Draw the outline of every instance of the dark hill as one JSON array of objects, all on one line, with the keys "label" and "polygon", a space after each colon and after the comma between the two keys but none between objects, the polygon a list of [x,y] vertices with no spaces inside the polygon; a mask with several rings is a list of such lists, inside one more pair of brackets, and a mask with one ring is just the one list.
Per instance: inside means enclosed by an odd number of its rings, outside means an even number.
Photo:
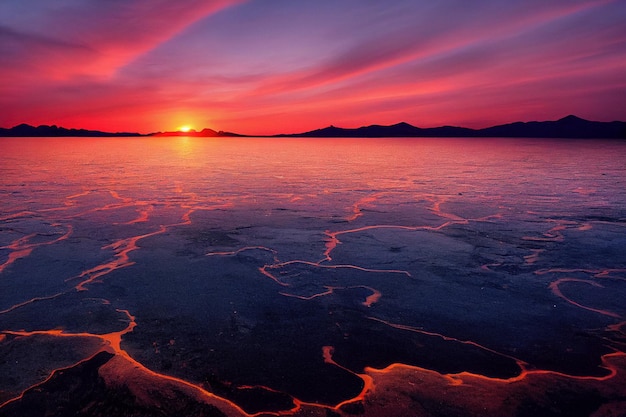
[{"label": "dark hill", "polygon": [[611,122],[602,122],[590,121],[571,115],[555,121],[537,122],[519,122],[491,127],[484,129],[478,131],[480,136],[491,137],[534,137],[557,138],[626,138],[626,123],[617,121]]},{"label": "dark hill", "polygon": [[116,137],[143,136],[138,133],[126,132],[119,132],[113,133],[93,130],[79,129],[69,129],[62,127],[43,125],[36,127],[26,124],[21,124],[9,129],[0,128],[0,136],[9,137]]},{"label": "dark hill", "polygon": [[541,138],[609,138],[626,139],[626,122],[615,121],[611,122],[602,122],[590,121],[571,115],[555,121],[534,122],[518,122],[490,127],[483,129],[473,129],[451,126],[446,126],[431,128],[419,128],[406,123],[400,123],[389,126],[373,125],[351,129],[332,126],[325,128],[297,134],[277,135],[287,137],[518,137]]},{"label": "dark hill", "polygon": [[159,132],[150,134],[149,136],[156,136],[160,137],[173,136],[200,137],[228,137],[243,136],[238,134],[229,132],[220,131],[216,131],[212,129],[206,128],[199,132],[194,130],[186,131],[188,132],[179,131]]},{"label": "dark hill", "polygon": [[[570,115],[556,121],[530,122],[517,122],[480,129],[473,129],[461,127],[449,126],[430,128],[420,128],[403,122],[388,126],[380,125],[372,125],[355,128],[343,128],[332,126],[302,133],[274,135],[276,137],[297,137],[344,138],[413,137],[517,137],[540,138],[603,138],[626,139],[626,122],[617,121],[609,122],[589,121],[575,116]],[[110,137],[133,136],[182,136],[205,137],[232,137],[249,136],[235,133],[205,129],[198,132],[193,130],[188,132],[160,132],[143,135],[138,133],[122,132],[114,133],[81,129],[69,129],[61,127],[44,125],[36,127],[25,124],[21,124],[10,129],[0,128],[0,136],[27,137]]]}]

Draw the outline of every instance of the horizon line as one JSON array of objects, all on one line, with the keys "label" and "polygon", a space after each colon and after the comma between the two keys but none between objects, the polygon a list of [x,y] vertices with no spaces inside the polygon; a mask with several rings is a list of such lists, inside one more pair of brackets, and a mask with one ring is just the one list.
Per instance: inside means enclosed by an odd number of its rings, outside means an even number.
[{"label": "horizon line", "polygon": [[165,131],[157,131],[146,133],[127,131],[110,131],[95,129],[68,127],[60,126],[56,124],[41,124],[36,126],[24,122],[9,128],[0,127],[0,137],[4,131],[8,132],[22,128],[27,128],[38,129],[46,128],[58,130],[66,130],[72,132],[96,133],[109,135],[150,136],[187,136],[192,137],[204,132],[208,131],[213,133],[202,137],[223,136],[258,137],[273,137],[288,136],[309,135],[314,132],[322,131],[330,129],[334,129],[348,131],[371,128],[382,128],[405,127],[428,131],[447,128],[452,129],[461,129],[473,132],[480,132],[489,129],[521,124],[547,123],[571,120],[576,120],[584,122],[601,124],[626,123],[626,121],[616,120],[603,122],[585,119],[571,114],[555,120],[542,120],[514,121],[502,124],[493,125],[482,128],[472,128],[455,125],[445,125],[430,127],[420,127],[407,122],[403,121],[388,125],[374,124],[363,125],[356,127],[342,127],[331,124],[327,126],[301,132],[291,133],[261,134],[244,134],[226,131],[205,127],[197,129]]}]

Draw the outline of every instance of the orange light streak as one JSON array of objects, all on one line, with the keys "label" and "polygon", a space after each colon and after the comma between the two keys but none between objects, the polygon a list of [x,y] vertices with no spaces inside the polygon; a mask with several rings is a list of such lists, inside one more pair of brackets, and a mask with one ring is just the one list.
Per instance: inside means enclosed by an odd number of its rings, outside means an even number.
[{"label": "orange light streak", "polygon": [[273,249],[262,246],[248,246],[239,249],[235,251],[217,252],[210,252],[205,255],[208,256],[233,256],[237,255],[242,252],[252,250],[261,250],[270,252],[274,255],[276,262],[278,262],[277,257],[277,251]]},{"label": "orange light streak", "polygon": [[337,363],[332,357],[334,346],[322,346],[322,355],[325,363],[333,365],[362,379],[363,383],[363,387],[361,391],[358,395],[351,399],[342,402],[331,408],[338,410],[344,405],[356,402],[363,401],[367,393],[372,390],[374,386],[373,379],[370,375],[357,373]]},{"label": "orange light streak", "polygon": [[288,286],[289,284],[283,282],[277,277],[266,270],[271,269],[276,269],[295,264],[299,264],[306,265],[318,268],[335,269],[352,269],[365,272],[380,273],[391,273],[402,274],[411,277],[411,274],[407,271],[403,270],[385,269],[376,269],[366,268],[355,265],[346,264],[332,265],[321,264],[322,261],[318,262],[314,262],[299,260],[293,260],[291,261],[282,262],[269,265],[265,265],[259,269],[262,273],[283,286]]},{"label": "orange light streak", "polygon": [[485,264],[481,265],[481,269],[485,271],[492,272],[493,272],[492,267],[497,267],[502,265],[502,263],[496,262],[497,263],[493,263]]},{"label": "orange light streak", "polygon": [[[344,230],[333,232],[329,231],[325,231],[325,233],[328,237],[326,244],[326,249],[324,253],[324,259],[318,262],[332,261],[331,252],[342,242],[336,237],[340,235],[379,229],[393,229],[413,231],[425,230],[432,231],[438,231],[452,224],[465,224],[469,220],[455,221],[449,221],[444,223],[439,226],[414,226],[392,225],[387,224],[385,225],[375,225],[365,226],[353,229]],[[408,274],[405,270],[404,272]]]},{"label": "orange light streak", "polygon": [[522,369],[519,375],[514,377],[505,379],[486,376],[465,371],[453,374],[441,374],[433,370],[416,366],[399,363],[395,363],[381,369],[370,367],[365,368],[366,372],[381,373],[388,373],[397,368],[413,369],[442,376],[449,381],[450,385],[456,386],[464,384],[467,379],[475,379],[493,383],[508,384],[520,382],[532,376],[541,375],[551,375],[573,380],[588,381],[597,381],[601,382],[609,380],[617,375],[618,368],[610,363],[609,358],[626,357],[626,353],[618,351],[602,355],[601,360],[603,364],[602,368],[607,370],[608,374],[604,376],[586,376],[572,375],[550,370],[532,370]]},{"label": "orange light streak", "polygon": [[449,336],[444,335],[440,333],[428,331],[410,326],[393,323],[374,317],[368,317],[368,319],[384,324],[391,327],[412,332],[440,338],[446,341],[451,341],[476,347],[480,349],[514,361],[519,366],[521,370],[524,370],[528,364],[520,359],[514,357],[497,351],[473,341],[459,339]]},{"label": "orange light streak", "polygon": [[[238,406],[234,403],[221,397],[215,395],[194,384],[179,378],[155,372],[149,369],[131,357],[126,351],[121,348],[122,337],[126,334],[132,332],[137,324],[134,316],[127,310],[117,309],[118,312],[125,314],[128,319],[128,325],[120,331],[103,334],[96,334],[83,332],[75,333],[68,333],[59,329],[50,330],[24,331],[2,331],[3,340],[7,334],[24,337],[28,337],[36,335],[46,335],[54,337],[67,337],[71,338],[80,337],[93,338],[100,339],[105,346],[104,350],[114,354],[128,364],[125,367],[165,381],[172,382],[185,388],[191,389],[195,393],[195,397],[200,400],[206,400],[210,404],[217,403],[226,408],[224,411],[230,416],[253,416],[246,413]],[[55,370],[43,381],[29,388],[16,397],[0,404],[0,409],[4,406],[10,403],[21,399],[26,391],[42,385],[49,380],[56,372],[71,368],[92,358],[93,356],[69,367]]]},{"label": "orange light streak", "polygon": [[29,256],[35,248],[46,245],[50,245],[66,239],[72,234],[73,229],[73,225],[67,225],[67,231],[61,236],[53,240],[48,242],[32,243],[28,243],[29,240],[39,235],[38,233],[33,233],[18,239],[6,246],[0,247],[0,249],[9,249],[14,252],[9,253],[8,259],[4,263],[0,264],[0,274],[4,271],[6,267],[12,264],[17,260]]},{"label": "orange light streak", "polygon": [[29,211],[23,211],[19,212],[10,214],[0,217],[0,221],[4,221],[17,218],[26,217],[37,216],[37,213]]},{"label": "orange light streak", "polygon": [[366,205],[366,204],[374,202],[379,199],[382,193],[377,193],[372,195],[361,198],[359,201],[355,202],[352,208],[352,214],[345,218],[349,222],[350,222],[355,220],[363,215],[362,210],[362,206]]},{"label": "orange light streak", "polygon": [[527,378],[531,375],[554,375],[575,380],[582,380],[605,381],[610,379],[617,375],[618,368],[610,363],[608,359],[614,357],[625,357],[626,353],[619,351],[612,352],[601,356],[602,368],[607,370],[608,374],[603,376],[573,375],[551,370],[528,370],[528,364],[520,359],[498,352],[472,341],[464,341],[437,333],[425,331],[408,326],[389,323],[382,320],[370,317],[370,319],[384,323],[396,328],[425,334],[440,337],[445,340],[454,341],[475,346],[495,354],[514,360],[520,368],[520,375],[509,378],[503,378],[491,377],[466,371],[457,373],[441,374],[433,370],[411,365],[396,363],[390,365],[382,369],[370,367],[365,367],[366,371],[384,372],[388,372],[394,368],[399,367],[410,369],[416,369],[438,374],[448,379],[451,385],[462,385],[464,382],[463,378],[474,378],[492,382],[507,383],[519,382]]},{"label": "orange light streak", "polygon": [[[21,400],[27,391],[32,389],[36,389],[42,386],[46,383],[52,379],[57,372],[61,372],[86,362],[90,360],[96,356],[100,352],[96,352],[95,354],[76,363],[67,367],[59,368],[52,371],[45,379],[34,385],[28,388],[21,393],[16,397],[10,399],[0,404],[0,410],[5,406],[11,403]],[[0,334],[0,342],[7,336],[4,334]],[[44,333],[51,336],[60,336],[56,333]],[[26,335],[19,335],[22,336],[31,336],[32,334]]]},{"label": "orange light streak", "polygon": [[362,304],[367,307],[371,307],[371,306],[379,301],[382,295],[381,292],[371,287],[365,286],[360,286],[367,289],[372,290],[372,294],[368,296]]},{"label": "orange light streak", "polygon": [[150,204],[148,207],[144,209],[139,211],[139,215],[137,218],[124,223],[116,223],[114,224],[129,225],[138,223],[147,222],[149,219],[149,214],[153,211],[154,207]]},{"label": "orange light streak", "polygon": [[609,276],[613,273],[620,272],[626,272],[626,269],[618,268],[611,268],[599,270],[597,269],[571,268],[551,268],[547,269],[542,269],[534,271],[535,274],[540,275],[551,273],[570,273],[581,272],[591,274],[596,278],[608,278],[620,280],[626,280],[626,278],[621,277],[617,277]]},{"label": "orange light streak", "polygon": [[167,230],[166,226],[161,226],[158,231],[119,240],[103,247],[102,249],[113,249],[115,253],[113,261],[102,264],[82,272],[77,278],[89,277],[75,286],[76,290],[81,291],[87,291],[87,285],[92,283],[98,278],[118,269],[130,266],[134,264],[129,258],[129,253],[140,248],[137,244],[139,240],[165,232]]},{"label": "orange light streak", "polygon": [[58,293],[50,296],[36,297],[18,304],[12,306],[7,309],[0,311],[0,314],[8,313],[9,312],[35,302],[53,299],[63,295],[63,293]]},{"label": "orange light streak", "polygon": [[92,193],[90,192],[92,191],[87,190],[80,193],[75,194],[65,197],[65,205],[68,206],[73,206],[77,203],[75,201],[71,201],[69,200],[74,200],[80,197],[86,196]]},{"label": "orange light streak", "polygon": [[543,233],[543,237],[529,236],[525,236],[521,239],[529,241],[548,242],[560,242],[564,241],[565,237],[561,232],[569,228],[573,228],[580,231],[585,231],[591,229],[591,225],[587,223],[582,224],[577,222],[562,220],[549,220],[547,221],[557,223],[557,225],[551,228],[547,231]]},{"label": "orange light streak", "polygon": [[280,292],[278,293],[284,296],[295,298],[303,300],[311,300],[315,298],[330,295],[334,293],[334,290],[338,289],[342,289],[342,287],[338,287],[324,286],[327,290],[323,292],[314,294],[310,296],[304,296],[292,294],[284,292]]},{"label": "orange light streak", "polygon": [[616,318],[622,318],[619,314],[606,310],[598,309],[586,306],[576,302],[569,298],[564,295],[561,290],[559,286],[564,283],[569,282],[579,282],[591,285],[600,288],[605,288],[602,285],[594,281],[587,280],[575,278],[561,278],[556,281],[552,282],[549,287],[554,294],[559,297],[563,299],[569,303],[580,308],[598,313],[604,315]]},{"label": "orange light streak", "polygon": [[539,258],[540,254],[546,250],[544,249],[529,249],[532,253],[529,255],[524,256],[525,264],[530,265],[536,263]]}]

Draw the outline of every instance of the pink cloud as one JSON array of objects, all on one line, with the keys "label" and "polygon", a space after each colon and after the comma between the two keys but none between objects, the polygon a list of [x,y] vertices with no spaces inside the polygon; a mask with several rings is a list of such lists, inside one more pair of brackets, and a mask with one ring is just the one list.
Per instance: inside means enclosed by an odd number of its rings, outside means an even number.
[{"label": "pink cloud", "polygon": [[276,10],[262,2],[216,2],[130,1],[115,9],[98,2],[68,0],[52,3],[32,14],[9,24],[0,19],[0,77],[9,81],[0,86],[0,105],[7,110],[0,117],[0,126],[24,122],[65,124],[78,127],[148,131],[168,129],[175,120],[188,118],[205,127],[261,134],[312,129],[330,124],[356,125],[405,121],[419,125],[458,124],[477,127],[523,119],[540,119],[574,113],[582,117],[619,118],[615,105],[624,101],[616,97],[626,81],[626,31],[622,23],[626,15],[626,7],[612,1],[496,2],[478,1],[468,8],[467,3],[452,0],[426,4],[400,1],[386,8],[377,3],[348,2],[357,9],[327,1],[317,6],[286,3]]},{"label": "pink cloud", "polygon": [[59,2],[58,7],[46,6],[38,16],[28,16],[32,20],[3,22],[5,27],[0,33],[3,45],[2,52],[9,50],[10,54],[3,54],[3,59],[15,69],[24,66],[38,71],[40,77],[56,79],[67,79],[73,76],[110,76],[118,69],[140,55],[169,39],[192,24],[223,8],[240,2],[240,0],[221,0],[207,1],[195,0],[183,2],[168,0],[151,1],[145,0],[134,0],[115,3],[86,1]]}]

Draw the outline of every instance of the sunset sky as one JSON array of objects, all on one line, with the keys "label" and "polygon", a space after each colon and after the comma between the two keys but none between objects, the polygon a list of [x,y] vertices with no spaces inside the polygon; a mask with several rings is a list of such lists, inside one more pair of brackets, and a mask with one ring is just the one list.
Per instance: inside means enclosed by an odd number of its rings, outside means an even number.
[{"label": "sunset sky", "polygon": [[455,0],[397,0],[384,2],[376,0],[214,0],[2,0],[0,10],[0,128],[22,123],[145,133],[189,127],[231,131],[246,134],[267,134],[301,132],[331,125],[346,127],[404,122],[423,127],[454,125],[478,128],[520,120],[554,120],[570,114],[599,121],[626,120],[626,1],[584,0]]}]

